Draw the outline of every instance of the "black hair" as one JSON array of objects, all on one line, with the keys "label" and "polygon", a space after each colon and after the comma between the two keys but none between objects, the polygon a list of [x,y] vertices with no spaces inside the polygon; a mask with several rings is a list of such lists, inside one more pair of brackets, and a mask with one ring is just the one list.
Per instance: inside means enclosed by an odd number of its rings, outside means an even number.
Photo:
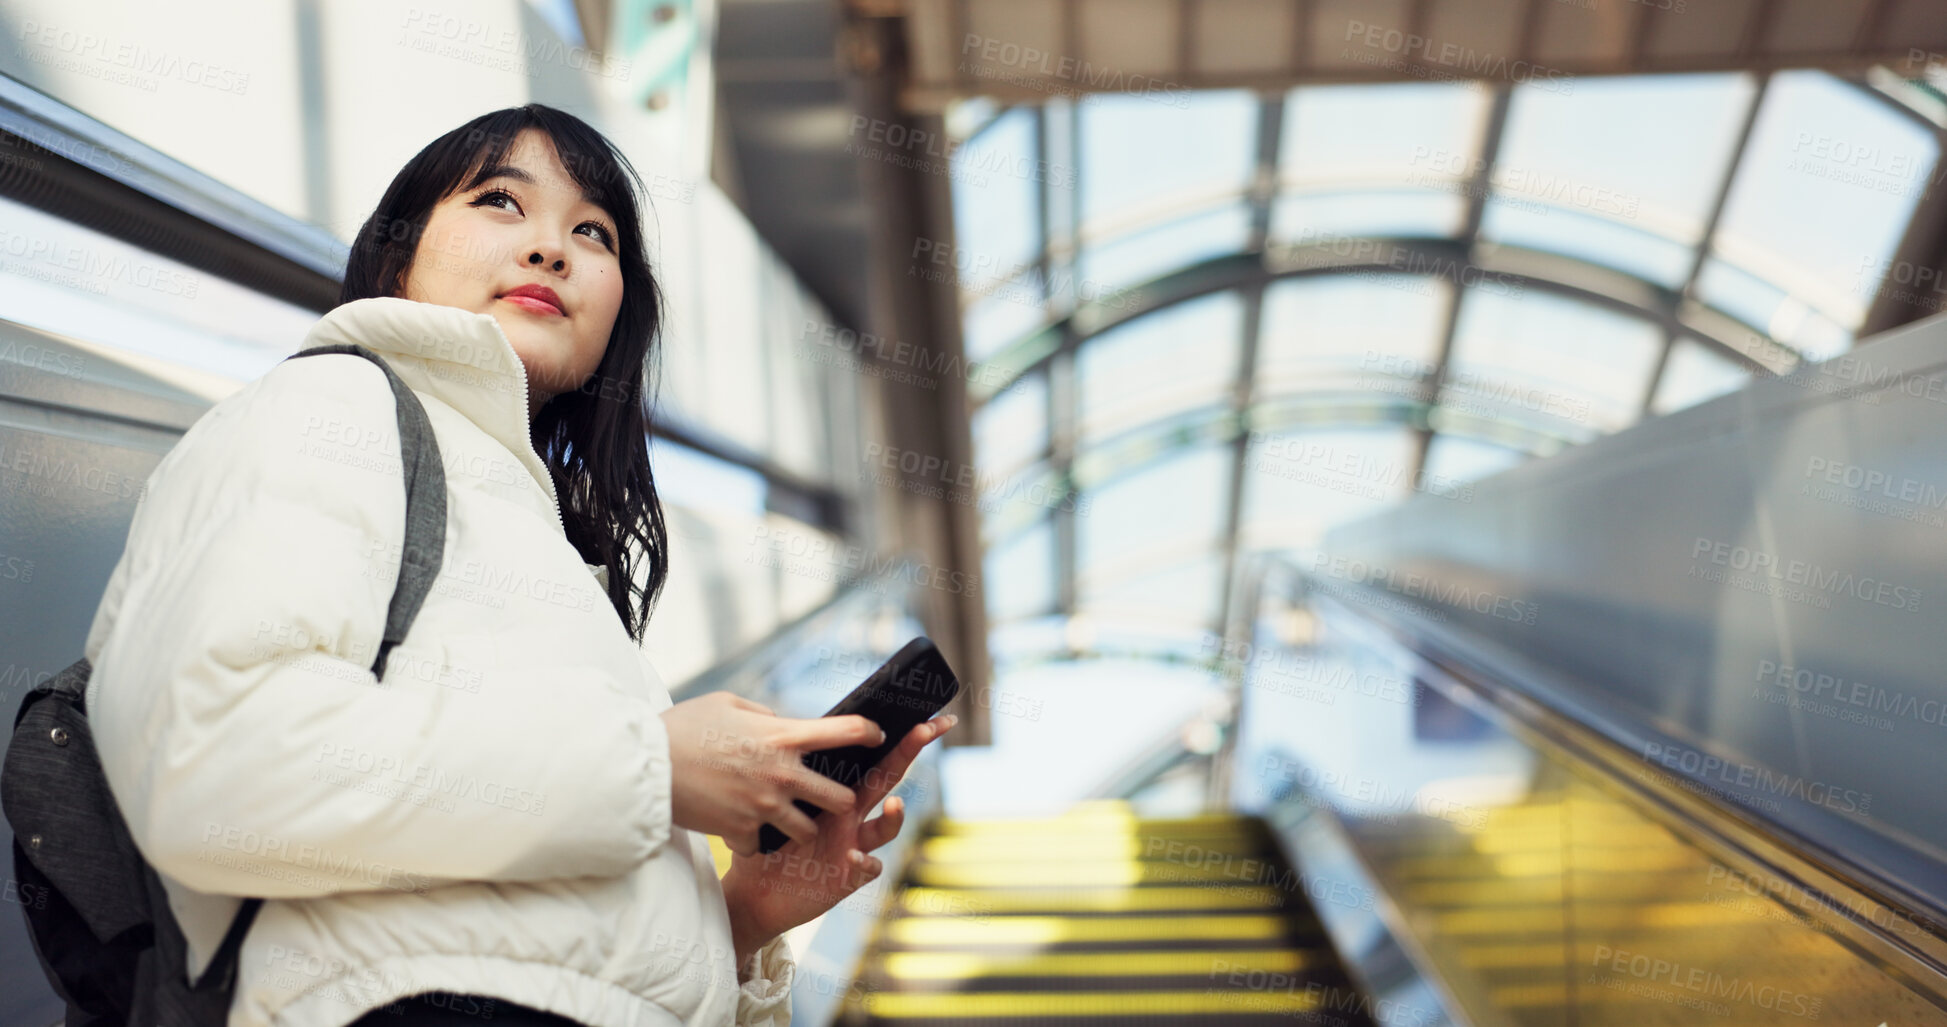
[{"label": "black hair", "polygon": [[[630,637],[639,642],[668,574],[668,535],[649,460],[649,433],[657,384],[663,299],[646,254],[638,197],[644,188],[632,164],[605,136],[576,116],[550,106],[533,103],[483,114],[430,142],[399,171],[353,241],[339,301],[401,295],[431,211],[443,199],[475,184],[478,173],[502,163],[522,131],[536,128],[551,140],[563,167],[615,222],[623,296],[602,360],[583,387],[552,396],[533,416],[529,436],[555,484],[567,537],[586,562],[608,568],[608,596]],[[645,583],[638,587],[633,571],[638,544],[648,565]]]}]

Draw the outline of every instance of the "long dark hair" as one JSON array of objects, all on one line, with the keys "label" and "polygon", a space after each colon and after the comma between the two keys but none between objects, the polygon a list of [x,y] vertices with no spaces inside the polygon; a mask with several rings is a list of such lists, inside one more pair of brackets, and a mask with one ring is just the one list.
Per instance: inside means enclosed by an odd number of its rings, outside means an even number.
[{"label": "long dark hair", "polygon": [[[649,464],[649,430],[659,374],[662,295],[646,255],[637,195],[644,190],[633,165],[605,136],[572,113],[532,102],[479,116],[431,142],[399,171],[353,241],[339,302],[401,294],[431,210],[445,197],[472,186],[479,171],[502,163],[521,131],[534,127],[551,139],[563,166],[615,221],[623,296],[604,356],[584,387],[551,397],[534,415],[529,435],[557,487],[567,537],[587,562],[608,568],[608,595],[631,638],[639,642],[669,570],[667,529]],[[637,586],[633,572],[638,544],[648,564],[645,586]]]}]

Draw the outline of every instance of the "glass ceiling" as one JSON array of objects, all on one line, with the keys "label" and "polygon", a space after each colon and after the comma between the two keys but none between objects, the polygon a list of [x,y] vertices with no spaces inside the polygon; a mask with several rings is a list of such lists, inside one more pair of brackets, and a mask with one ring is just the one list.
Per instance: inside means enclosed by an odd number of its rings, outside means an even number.
[{"label": "glass ceiling", "polygon": [[1851,346],[1939,157],[1935,127],[1866,87],[1816,71],[1578,79],[1572,93],[1464,82],[1313,86],[1266,98],[1246,91],[1193,93],[1181,108],[1119,93],[992,111],[954,156],[955,255],[968,356],[1008,370],[977,385],[973,430],[980,480],[1004,482],[983,498],[989,614],[998,630],[1061,614],[1192,641],[1221,628],[1240,553],[1311,547],[1327,528],[1419,493],[1469,503],[1482,477],[1679,409]]}]

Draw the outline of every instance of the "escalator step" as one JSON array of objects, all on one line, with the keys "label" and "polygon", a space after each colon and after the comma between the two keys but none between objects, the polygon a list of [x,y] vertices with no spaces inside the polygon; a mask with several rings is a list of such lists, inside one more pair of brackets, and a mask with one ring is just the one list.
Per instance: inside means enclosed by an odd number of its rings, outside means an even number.
[{"label": "escalator step", "polygon": [[948,862],[1004,861],[1021,858],[1026,850],[1038,861],[1090,859],[1100,860],[1154,858],[1201,859],[1213,854],[1233,854],[1241,858],[1263,851],[1264,839],[1255,832],[1176,838],[1165,836],[1140,836],[1117,833],[1079,832],[1072,835],[1034,834],[1031,850],[1026,836],[1016,833],[929,838],[919,846],[918,854],[929,861]]},{"label": "escalator step", "polygon": [[974,920],[962,917],[899,917],[884,924],[887,941],[896,946],[978,947],[1037,946],[1102,942],[1288,942],[1317,936],[1317,925],[1281,916],[1222,913],[1187,916],[1156,916],[1074,917],[1019,915]]},{"label": "escalator step", "polygon": [[1282,908],[1290,902],[1291,892],[1263,885],[1238,885],[1230,887],[1196,886],[1006,888],[908,888],[899,896],[900,909],[909,914],[967,915],[1029,913],[1107,913]]},{"label": "escalator step", "polygon": [[1293,1017],[1328,1027],[1371,1027],[1364,996],[1349,982],[1293,870],[1284,863],[1262,820],[1225,814],[1168,819],[1135,817],[1126,802],[1102,802],[1053,818],[994,821],[938,821],[916,847],[895,902],[877,928],[853,996],[840,1014],[843,1027],[924,1024],[928,1027],[1106,1027],[1115,1023],[1172,1027],[1291,1024]]},{"label": "escalator step", "polygon": [[932,833],[936,836],[1021,832],[1044,835],[1073,831],[1115,831],[1181,835],[1205,831],[1248,831],[1262,828],[1251,818],[1234,814],[1214,813],[1165,818],[1136,816],[1126,804],[1111,804],[1093,808],[1077,807],[1065,814],[1053,817],[1005,818],[970,820],[943,818],[937,821]]},{"label": "escalator step", "polygon": [[1223,1017],[1216,1022],[1232,1023],[1237,1015],[1262,1014],[1286,1017],[1315,1013],[1324,1004],[1320,996],[1306,989],[1256,990],[1223,988],[1166,991],[921,993],[917,992],[871,992],[861,998],[866,1014],[879,1023],[921,1021],[936,1024],[971,1024],[989,1020],[1019,1024],[1031,1020],[1085,1017],[1097,1024],[1130,1022],[1156,1018],[1172,1024],[1194,1022],[1179,1018],[1197,1016]]},{"label": "escalator step", "polygon": [[1119,860],[1099,861],[1004,861],[957,863],[918,862],[911,870],[912,882],[924,886],[954,888],[1050,886],[1062,885],[1111,886],[1165,884],[1252,885],[1272,876],[1270,865],[1255,857],[1197,863]]},{"label": "escalator step", "polygon": [[897,952],[887,954],[880,965],[886,977],[893,980],[962,980],[991,977],[1022,978],[1084,976],[1107,977],[1204,976],[1241,970],[1292,974],[1335,966],[1329,950],[1266,949],[1262,948],[1223,950],[1177,948],[1142,952],[1038,952],[1023,954],[983,954],[963,952]]}]

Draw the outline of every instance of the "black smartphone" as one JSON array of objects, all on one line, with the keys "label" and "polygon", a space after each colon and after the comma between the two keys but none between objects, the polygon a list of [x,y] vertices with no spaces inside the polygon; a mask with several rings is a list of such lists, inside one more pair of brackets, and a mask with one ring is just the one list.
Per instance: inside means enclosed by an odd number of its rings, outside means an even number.
[{"label": "black smartphone", "polygon": [[[824,716],[863,715],[882,727],[886,740],[875,746],[846,746],[802,754],[804,764],[847,787],[857,790],[870,771],[905,738],[912,728],[932,717],[957,694],[960,682],[929,638],[920,636],[910,640]],[[789,842],[789,836],[768,822],[760,830],[760,853],[769,854]],[[817,818],[824,810],[802,798],[793,803],[810,817]]]}]

